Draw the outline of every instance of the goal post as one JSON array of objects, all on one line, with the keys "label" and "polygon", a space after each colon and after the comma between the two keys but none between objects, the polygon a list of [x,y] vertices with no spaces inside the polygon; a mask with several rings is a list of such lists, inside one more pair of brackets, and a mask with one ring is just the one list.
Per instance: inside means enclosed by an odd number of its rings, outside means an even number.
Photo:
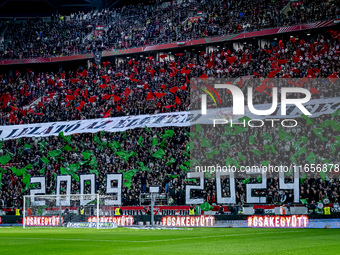
[{"label": "goal post", "polygon": [[28,195],[24,196],[23,207],[23,228],[30,227],[61,227],[84,228],[114,228],[118,226],[115,221],[108,222],[104,216],[110,215],[114,215],[114,208],[112,204],[112,196],[95,194],[72,194],[70,195]]}]

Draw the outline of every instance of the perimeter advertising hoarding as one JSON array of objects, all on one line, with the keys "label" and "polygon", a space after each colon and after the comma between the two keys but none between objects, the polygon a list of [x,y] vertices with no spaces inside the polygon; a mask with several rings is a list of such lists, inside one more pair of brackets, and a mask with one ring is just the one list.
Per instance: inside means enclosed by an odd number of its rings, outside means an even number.
[{"label": "perimeter advertising hoarding", "polygon": [[202,215],[198,216],[166,216],[162,217],[161,224],[162,226],[171,227],[213,227],[215,224],[215,217],[210,215]]},{"label": "perimeter advertising hoarding", "polygon": [[253,216],[249,216],[247,219],[247,226],[249,227],[260,228],[304,228],[308,227],[309,221],[309,220],[308,216],[304,215],[290,215],[284,216],[262,215],[255,215]]},{"label": "perimeter advertising hoarding", "polygon": [[[26,216],[25,219],[25,226],[59,226],[59,216]],[[63,222],[63,217],[61,217],[61,225]]]},{"label": "perimeter advertising hoarding", "polygon": [[[102,223],[109,223],[114,222],[118,225],[116,226],[132,226],[134,222],[134,217],[129,215],[126,216],[124,215],[120,216],[100,216],[99,218],[99,222]],[[92,216],[87,218],[87,222],[97,222],[97,216]]]}]

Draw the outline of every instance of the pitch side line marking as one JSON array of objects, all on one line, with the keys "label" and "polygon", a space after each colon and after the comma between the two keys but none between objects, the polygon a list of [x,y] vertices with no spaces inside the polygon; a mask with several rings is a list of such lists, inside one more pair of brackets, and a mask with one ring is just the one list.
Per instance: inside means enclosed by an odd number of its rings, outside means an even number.
[{"label": "pitch side line marking", "polygon": [[[195,239],[212,238],[229,237],[234,236],[255,235],[267,234],[276,233],[281,234],[293,232],[297,233],[297,231],[288,231],[278,232],[277,231],[273,232],[251,233],[235,234],[225,235],[205,236],[193,237],[177,238],[171,239],[151,240],[144,240],[139,241],[133,240],[119,240],[111,239],[113,240],[93,239],[75,239],[45,238],[40,238],[10,237],[0,237],[0,241],[2,239],[10,239],[31,240],[43,240],[62,241],[84,241],[86,242],[91,241],[96,242],[94,241],[105,242],[120,242],[141,243],[149,243],[156,242],[173,241],[188,240]],[[300,231],[298,232],[302,232],[304,231]]]}]

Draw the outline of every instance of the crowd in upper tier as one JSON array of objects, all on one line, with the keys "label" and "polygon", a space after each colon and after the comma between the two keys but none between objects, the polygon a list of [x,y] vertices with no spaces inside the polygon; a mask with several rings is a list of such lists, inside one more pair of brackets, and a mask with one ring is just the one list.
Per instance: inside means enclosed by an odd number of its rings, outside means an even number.
[{"label": "crowd in upper tier", "polygon": [[[61,73],[42,73],[37,70],[28,69],[24,72],[16,71],[12,77],[4,73],[0,78],[0,93],[1,125],[8,125],[73,120],[121,116],[150,114],[189,110],[190,98],[190,80],[194,77],[225,78],[236,79],[242,76],[258,77],[309,78],[338,78],[340,45],[338,32],[330,30],[325,34],[316,35],[302,39],[291,38],[286,41],[274,41],[263,48],[246,45],[238,50],[219,47],[214,51],[209,53],[193,51],[189,51],[170,56],[163,54],[157,56],[137,59],[126,58],[118,63],[104,62],[100,65],[91,64],[85,68]],[[314,99],[339,95],[339,91],[336,85],[321,84],[311,90]],[[268,95],[270,88],[255,90],[254,104],[262,103],[269,99]],[[245,91],[247,86],[241,86],[242,81],[237,81],[239,86]],[[225,97],[232,97],[229,93]],[[229,100],[227,106],[231,106]]]},{"label": "crowd in upper tier", "polygon": [[81,12],[72,14],[68,17],[61,16],[52,16],[51,22],[45,22],[41,19],[30,19],[26,22],[20,23],[9,23],[6,30],[3,50],[0,54],[0,58],[7,59],[40,57],[61,56],[88,53],[100,50],[109,50],[159,44],[215,36],[233,34],[275,27],[281,27],[317,21],[328,20],[339,18],[339,0],[329,1],[304,0],[292,3],[286,0],[273,1],[269,0],[259,0],[255,1],[245,0],[240,1],[234,0],[215,0],[213,1],[195,1],[169,2],[162,5],[146,6],[141,4],[136,6],[126,6],[122,8],[104,9],[100,11],[93,11],[86,13]]}]

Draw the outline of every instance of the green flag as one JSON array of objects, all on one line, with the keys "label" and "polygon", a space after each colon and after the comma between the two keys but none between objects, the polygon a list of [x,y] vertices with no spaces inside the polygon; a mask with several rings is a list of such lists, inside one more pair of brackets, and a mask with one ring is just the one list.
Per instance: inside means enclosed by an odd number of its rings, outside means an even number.
[{"label": "green flag", "polygon": [[279,136],[281,140],[291,140],[295,138],[283,130],[281,126],[279,126]]},{"label": "green flag", "polygon": [[65,145],[67,146],[64,146],[63,150],[68,151],[73,151],[73,150],[69,145]]},{"label": "green flag", "polygon": [[244,132],[246,132],[248,129],[245,127],[238,126],[234,126],[234,134],[238,134]]},{"label": "green flag", "polygon": [[300,176],[300,182],[302,185],[305,181],[306,179],[306,175],[304,172],[301,178]]},{"label": "green flag", "polygon": [[61,150],[52,150],[54,151],[49,151],[48,154],[48,156],[54,158],[60,155],[62,152]]},{"label": "green flag", "polygon": [[136,162],[139,166],[138,170],[145,171],[150,171],[150,169],[149,168],[145,166],[143,162]]},{"label": "green flag", "polygon": [[250,136],[249,139],[249,144],[251,145],[255,145],[256,144],[254,136]]},{"label": "green flag", "polygon": [[69,136],[65,137],[63,132],[60,132],[59,135],[63,140],[63,142],[71,143],[69,142],[71,142],[71,138],[73,137]]},{"label": "green flag", "polygon": [[158,139],[156,138],[152,138],[152,146],[157,146],[158,144]]},{"label": "green flag", "polygon": [[93,152],[91,151],[84,151],[83,153],[82,151],[83,158],[86,160],[90,158],[92,156]]},{"label": "green flag", "polygon": [[244,123],[246,127],[247,125],[248,127],[248,122],[252,119],[246,116],[243,117],[238,119],[239,121]]},{"label": "green flag", "polygon": [[326,172],[322,171],[320,173],[320,177],[321,177],[324,182],[326,177]]},{"label": "green flag", "polygon": [[70,172],[67,168],[61,167],[60,168],[60,173],[61,175],[65,175],[70,174]]},{"label": "green flag", "polygon": [[246,159],[242,154],[241,152],[238,152],[238,156],[240,160],[245,161]]},{"label": "green flag", "polygon": [[172,156],[170,159],[166,164],[166,165],[170,165],[176,162],[175,161],[175,160]]},{"label": "green flag", "polygon": [[259,177],[258,175],[256,179],[258,182],[262,182],[262,178],[260,174]]},{"label": "green flag", "polygon": [[303,114],[301,116],[304,120],[305,118],[306,124],[312,124],[313,125],[314,124],[312,120],[307,116]]},{"label": "green flag", "polygon": [[179,165],[180,169],[183,170],[184,170],[185,174],[189,171],[189,169],[183,165]]},{"label": "green flag", "polygon": [[211,145],[209,140],[207,139],[202,138],[201,141],[201,147],[210,148],[214,147]]},{"label": "green flag", "polygon": [[135,156],[136,156],[136,153],[133,151],[130,152],[126,151],[121,151],[114,153],[119,156],[121,158],[126,161],[128,161],[130,157]]},{"label": "green flag", "polygon": [[189,151],[194,149],[194,145],[192,141],[188,142],[190,143],[187,143],[185,147],[187,152],[189,152]]},{"label": "green flag", "polygon": [[204,203],[200,205],[199,204],[199,208],[203,211],[210,211],[215,207],[211,205],[207,202],[206,202]]},{"label": "green flag", "polygon": [[163,149],[160,149],[154,153],[153,156],[154,157],[160,159],[162,159],[165,153]]},{"label": "green flag", "polygon": [[174,130],[166,130],[163,135],[162,137],[164,141],[166,139],[169,137],[171,137],[172,139],[174,132]]},{"label": "green flag", "polygon": [[300,202],[303,204],[308,205],[308,203],[307,199],[300,199]]},{"label": "green flag", "polygon": [[32,148],[32,146],[26,143],[24,145],[24,150],[26,150]]},{"label": "green flag", "polygon": [[310,164],[314,164],[316,160],[316,156],[312,151],[307,157],[305,160],[306,161],[310,163]]},{"label": "green flag", "polygon": [[41,158],[41,161],[46,164],[49,164],[49,162],[48,158],[44,156],[44,157]]},{"label": "green flag", "polygon": [[230,166],[235,165],[233,166],[239,167],[240,166],[238,161],[229,157],[228,155],[226,161],[226,166]]},{"label": "green flag", "polygon": [[140,136],[137,143],[138,143],[139,146],[143,147],[143,138]]},{"label": "green flag", "polygon": [[248,179],[243,180],[241,181],[245,184],[250,182],[250,177],[246,178]]},{"label": "green flag", "polygon": [[255,149],[250,150],[256,155],[259,156],[262,154],[262,151]]},{"label": "green flag", "polygon": [[92,168],[97,169],[98,168],[98,164],[94,156],[93,156],[89,162],[89,164]]},{"label": "green flag", "polygon": [[307,137],[303,136],[298,139],[303,142],[305,145],[307,143],[308,139]]},{"label": "green flag", "polygon": [[215,149],[211,151],[205,153],[209,159],[214,159],[214,156],[220,154],[219,150],[217,149]]},{"label": "green flag", "polygon": [[327,138],[322,136],[322,133],[325,131],[321,128],[316,128],[314,129],[313,130],[314,134],[321,140],[323,141],[327,141]]},{"label": "green flag", "polygon": [[133,169],[126,172],[123,172],[123,179],[126,180],[131,181],[132,177],[134,176],[137,171],[136,169]]},{"label": "green flag", "polygon": [[272,136],[264,132],[263,132],[262,136],[263,140],[265,140],[269,142],[270,143],[272,143],[273,138],[272,137]]},{"label": "green flag", "polygon": [[42,168],[39,172],[40,174],[44,174],[46,169],[46,166]]},{"label": "green flag", "polygon": [[95,143],[99,145],[101,145],[101,141],[96,133],[93,139],[94,143]]},{"label": "green flag", "polygon": [[223,143],[219,144],[219,147],[223,150],[221,151],[225,151],[227,148],[231,148],[230,144],[227,140]]},{"label": "green flag", "polygon": [[146,125],[145,128],[147,132],[151,132],[151,131]]},{"label": "green flag", "polygon": [[0,159],[0,163],[3,165],[5,165],[12,159],[10,155],[8,154],[1,156]]},{"label": "green flag", "polygon": [[121,147],[119,143],[115,141],[114,141],[108,145],[108,147],[113,148],[120,149]]},{"label": "green flag", "polygon": [[128,189],[131,189],[131,181],[125,181],[124,184]]},{"label": "green flag", "polygon": [[263,161],[260,163],[264,166],[268,166],[270,163],[270,161]]},{"label": "green flag", "polygon": [[80,164],[78,163],[73,164],[69,165],[69,167],[70,171],[74,173],[75,172],[79,170],[80,166]]},{"label": "green flag", "polygon": [[197,124],[196,127],[196,132],[198,133],[202,131],[203,130],[201,125],[199,124]]}]

